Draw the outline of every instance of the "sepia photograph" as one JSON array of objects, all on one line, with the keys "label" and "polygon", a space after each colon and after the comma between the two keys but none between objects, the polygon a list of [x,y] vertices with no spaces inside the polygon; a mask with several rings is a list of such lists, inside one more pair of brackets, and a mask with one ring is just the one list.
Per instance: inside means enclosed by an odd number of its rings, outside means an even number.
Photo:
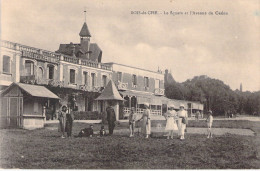
[{"label": "sepia photograph", "polygon": [[195,0],[40,0],[0,0],[0,153],[0,169],[132,169],[166,169],[170,170],[203,169],[260,169],[260,0]]}]

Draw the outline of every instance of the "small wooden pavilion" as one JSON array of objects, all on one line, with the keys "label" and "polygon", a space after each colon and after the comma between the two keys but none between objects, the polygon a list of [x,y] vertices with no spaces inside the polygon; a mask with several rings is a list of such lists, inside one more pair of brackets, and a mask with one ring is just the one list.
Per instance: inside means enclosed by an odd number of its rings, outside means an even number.
[{"label": "small wooden pavilion", "polygon": [[[119,93],[113,81],[111,80],[110,80],[107,85],[104,89],[100,96],[95,100],[98,100],[107,102],[109,101],[113,101],[115,102],[115,106],[113,106],[116,116],[116,120],[119,120],[119,101],[124,101],[124,100]],[[107,107],[107,103],[105,103],[106,105]]]},{"label": "small wooden pavilion", "polygon": [[52,99],[57,100],[57,105],[59,97],[53,93],[43,86],[41,86],[19,83],[12,83],[8,88],[1,92],[0,115],[1,120],[0,125],[3,128],[18,128],[31,129],[40,128],[44,127],[45,115],[45,107],[48,106],[49,100]]}]

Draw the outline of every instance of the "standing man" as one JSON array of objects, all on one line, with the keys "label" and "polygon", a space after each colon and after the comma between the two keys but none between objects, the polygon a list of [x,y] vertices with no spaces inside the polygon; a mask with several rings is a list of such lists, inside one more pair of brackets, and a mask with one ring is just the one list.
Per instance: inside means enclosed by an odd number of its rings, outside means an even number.
[{"label": "standing man", "polygon": [[65,129],[67,133],[67,136],[70,137],[71,137],[72,133],[72,130],[74,118],[74,113],[72,111],[68,111],[70,112],[66,114],[66,127],[65,128],[67,129]]},{"label": "standing man", "polygon": [[116,117],[115,112],[113,108],[114,104],[113,101],[109,101],[108,103],[109,105],[106,109],[107,114],[107,118],[109,131],[109,135],[112,135],[113,133],[113,132],[115,125]]}]

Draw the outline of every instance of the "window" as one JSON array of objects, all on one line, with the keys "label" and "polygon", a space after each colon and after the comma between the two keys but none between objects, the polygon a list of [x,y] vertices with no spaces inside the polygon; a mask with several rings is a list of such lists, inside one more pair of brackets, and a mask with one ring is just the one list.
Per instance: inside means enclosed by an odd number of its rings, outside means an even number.
[{"label": "window", "polygon": [[149,87],[149,78],[148,77],[144,77],[144,83],[145,87]]},{"label": "window", "polygon": [[102,86],[105,87],[106,87],[107,81],[107,77],[108,76],[104,75],[102,77]]},{"label": "window", "polygon": [[137,77],[138,76],[134,75],[132,77],[132,83],[135,87],[137,84]]},{"label": "window", "polygon": [[121,82],[122,80],[122,72],[117,72],[117,80]]},{"label": "window", "polygon": [[25,63],[25,76],[29,76],[34,75],[34,63],[32,61],[26,60]]},{"label": "window", "polygon": [[95,73],[91,73],[92,86],[93,88],[95,85]]},{"label": "window", "polygon": [[88,81],[88,72],[83,72],[84,85],[87,85]]},{"label": "window", "polygon": [[160,88],[160,81],[161,80],[157,79],[155,81],[155,88]]},{"label": "window", "polygon": [[43,70],[40,66],[37,71],[38,78],[39,82],[42,78],[43,80]]},{"label": "window", "polygon": [[10,73],[10,57],[9,56],[5,56],[4,54],[3,59],[3,72],[6,73]]},{"label": "window", "polygon": [[54,79],[54,66],[53,65],[49,65],[48,68],[49,76],[48,74],[48,79]]},{"label": "window", "polygon": [[75,70],[74,69],[70,69],[70,83],[75,84]]}]

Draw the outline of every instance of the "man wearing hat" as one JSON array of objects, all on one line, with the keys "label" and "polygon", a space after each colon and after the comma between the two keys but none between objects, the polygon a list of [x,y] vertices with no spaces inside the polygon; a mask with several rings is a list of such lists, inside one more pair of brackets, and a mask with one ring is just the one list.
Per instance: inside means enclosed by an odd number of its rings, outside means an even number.
[{"label": "man wearing hat", "polygon": [[208,118],[206,119],[208,130],[208,134],[207,138],[212,138],[212,134],[211,130],[213,121],[212,111],[210,109],[208,113]]},{"label": "man wearing hat", "polygon": [[187,111],[183,109],[185,109],[185,108],[183,104],[180,104],[180,110],[178,112],[178,118],[179,116],[178,125],[180,138],[181,140],[185,139],[184,136],[187,122],[188,114],[187,116]]},{"label": "man wearing hat", "polygon": [[107,118],[109,131],[109,135],[112,135],[113,133],[113,129],[114,131],[115,125],[116,117],[114,109],[112,106],[114,106],[114,102],[113,101],[109,101],[108,103],[109,105],[106,109],[107,114]]}]

